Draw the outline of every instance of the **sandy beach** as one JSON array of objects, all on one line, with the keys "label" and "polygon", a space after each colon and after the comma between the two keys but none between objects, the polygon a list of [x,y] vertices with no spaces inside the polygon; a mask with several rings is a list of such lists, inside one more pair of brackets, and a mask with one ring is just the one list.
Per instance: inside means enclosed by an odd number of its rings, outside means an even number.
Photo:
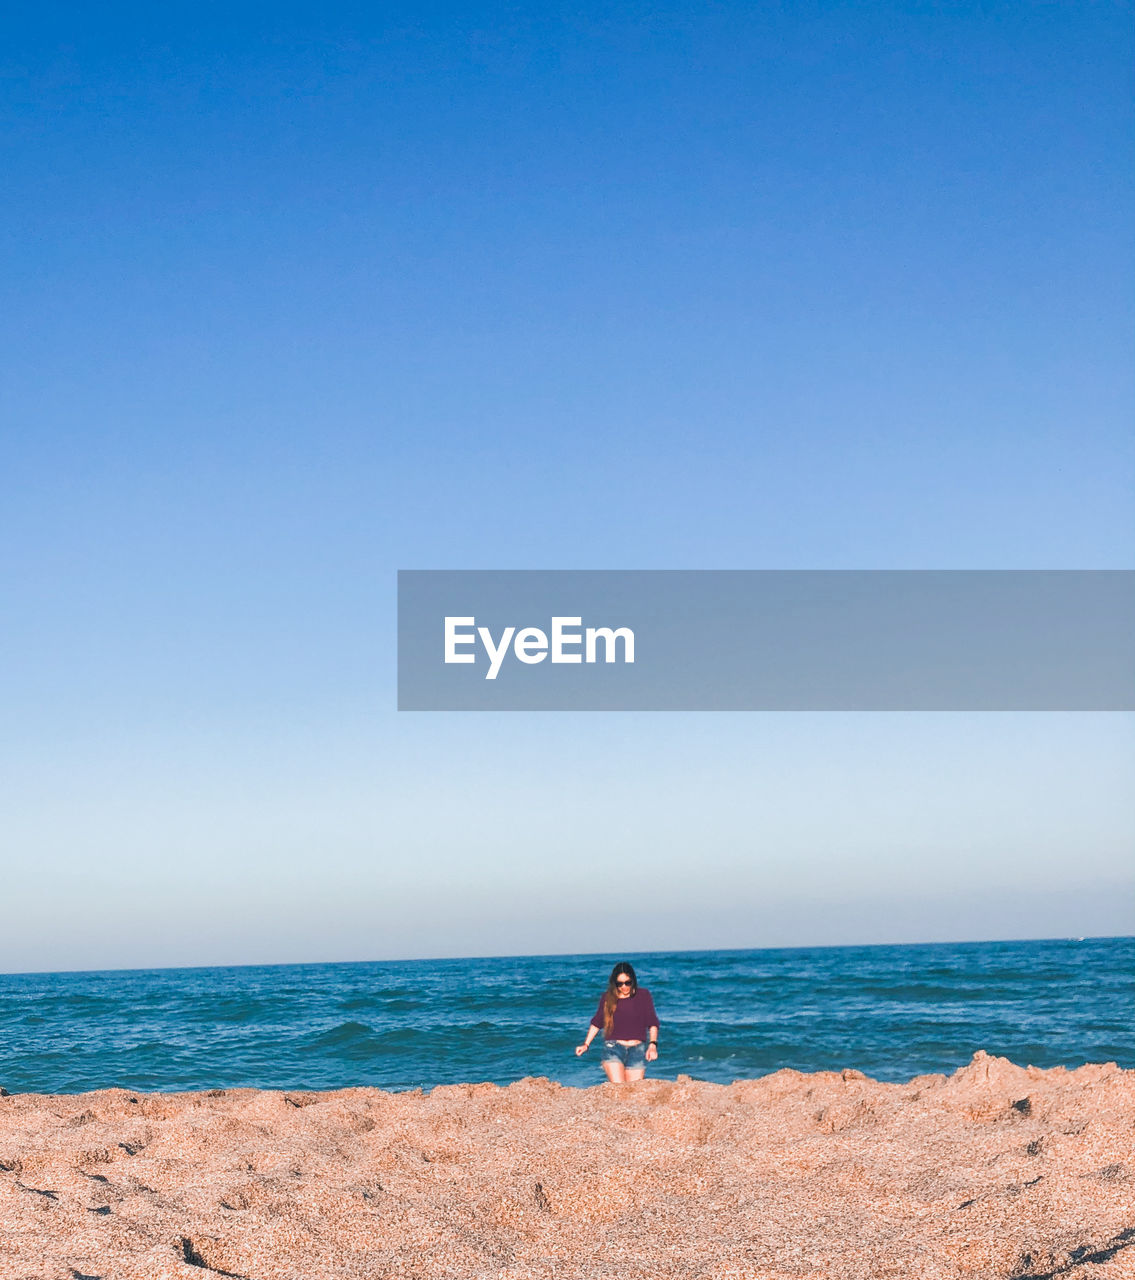
[{"label": "sandy beach", "polygon": [[884,1085],[855,1072],[803,1074],[791,1071],[726,1086],[687,1080],[575,1089],[540,1080],[436,1088],[428,1095],[359,1088],[319,1094],[239,1090],[173,1095],[108,1090],[74,1096],[18,1095],[0,1097],[0,1276],[14,1280],[197,1280],[210,1274],[260,1280],[318,1280],[323,1277],[594,1277],[764,1280],[879,1280],[883,1277],[1109,1280],[1135,1276],[1135,1073],[1107,1065],[1039,1071],[980,1054],[955,1074]]}]

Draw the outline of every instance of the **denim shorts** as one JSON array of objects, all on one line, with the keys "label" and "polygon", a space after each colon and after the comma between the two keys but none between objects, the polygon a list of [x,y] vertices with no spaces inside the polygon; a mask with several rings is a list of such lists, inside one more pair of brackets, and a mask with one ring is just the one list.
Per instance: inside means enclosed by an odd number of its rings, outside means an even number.
[{"label": "denim shorts", "polygon": [[630,1069],[646,1068],[646,1059],[645,1055],[646,1045],[642,1043],[627,1045],[621,1044],[615,1041],[605,1040],[602,1062],[617,1062]]}]

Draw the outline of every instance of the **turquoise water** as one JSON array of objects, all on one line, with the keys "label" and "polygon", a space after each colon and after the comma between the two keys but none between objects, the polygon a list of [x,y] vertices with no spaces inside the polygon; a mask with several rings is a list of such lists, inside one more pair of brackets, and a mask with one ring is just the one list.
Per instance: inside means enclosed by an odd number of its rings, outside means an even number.
[{"label": "turquoise water", "polygon": [[245,1086],[322,1089],[364,1084],[392,1089],[539,1075],[577,1086],[602,1080],[596,1048],[580,1061],[574,1055],[614,960],[630,958],[659,1009],[663,1055],[650,1074],[730,1081],[790,1067],[805,1071],[853,1067],[884,1080],[904,1080],[921,1073],[952,1071],[979,1049],[1040,1066],[1114,1060],[1134,1068],[1135,938],[930,945],[444,960],[0,976],[0,1084],[12,1091],[72,1092],[110,1086],[153,1091]]}]

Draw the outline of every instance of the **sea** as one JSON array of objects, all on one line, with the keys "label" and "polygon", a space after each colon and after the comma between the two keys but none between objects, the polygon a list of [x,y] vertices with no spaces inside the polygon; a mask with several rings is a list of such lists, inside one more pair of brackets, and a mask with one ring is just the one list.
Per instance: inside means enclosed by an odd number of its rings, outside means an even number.
[{"label": "sea", "polygon": [[653,996],[661,1024],[661,1055],[648,1074],[723,1082],[761,1076],[785,1067],[803,1071],[854,1068],[887,1082],[958,1069],[978,1050],[1042,1067],[1112,1061],[1135,1068],[1135,937],[1036,941],[455,959],[0,975],[0,1085],[10,1092],[76,1092],[114,1086],[139,1091],[180,1091],[241,1086],[311,1091],[363,1085],[398,1090],[539,1076],[577,1087],[602,1081],[598,1044],[580,1059],[575,1056],[614,962],[629,959]]}]

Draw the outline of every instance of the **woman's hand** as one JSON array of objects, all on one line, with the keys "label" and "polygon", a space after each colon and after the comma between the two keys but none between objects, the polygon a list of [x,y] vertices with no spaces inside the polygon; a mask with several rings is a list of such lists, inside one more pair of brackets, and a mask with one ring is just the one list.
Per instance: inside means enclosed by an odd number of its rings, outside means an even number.
[{"label": "woman's hand", "polygon": [[588,1050],[589,1046],[587,1043],[582,1043],[576,1047],[575,1052],[576,1056],[580,1056]]},{"label": "woman's hand", "polygon": [[658,1055],[658,1048],[656,1042],[650,1042],[647,1046],[645,1053],[646,1061],[653,1061],[657,1059]]}]

